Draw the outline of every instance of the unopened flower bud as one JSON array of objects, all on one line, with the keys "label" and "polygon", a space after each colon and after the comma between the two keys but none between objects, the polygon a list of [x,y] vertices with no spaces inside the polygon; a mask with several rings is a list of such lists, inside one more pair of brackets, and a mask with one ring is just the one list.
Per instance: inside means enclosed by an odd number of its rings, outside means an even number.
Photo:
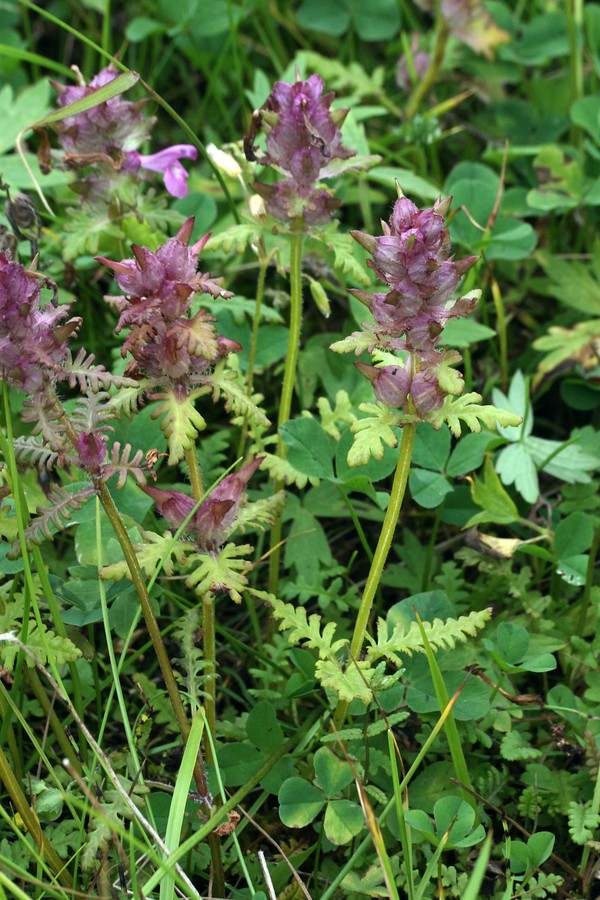
[{"label": "unopened flower bud", "polygon": [[208,156],[215,166],[232,178],[239,178],[242,174],[241,168],[233,156],[225,152],[211,143],[207,145],[206,150]]},{"label": "unopened flower bud", "polygon": [[263,221],[267,216],[265,201],[259,194],[252,194],[249,199],[248,204],[251,215],[258,221]]},{"label": "unopened flower bud", "polygon": [[327,318],[330,316],[331,310],[329,299],[324,289],[320,283],[314,279],[310,281],[310,290],[312,298],[320,312]]},{"label": "unopened flower bud", "polygon": [[40,235],[41,227],[40,219],[33,201],[24,192],[15,194],[5,203],[4,212],[17,238],[24,240],[37,241]]}]

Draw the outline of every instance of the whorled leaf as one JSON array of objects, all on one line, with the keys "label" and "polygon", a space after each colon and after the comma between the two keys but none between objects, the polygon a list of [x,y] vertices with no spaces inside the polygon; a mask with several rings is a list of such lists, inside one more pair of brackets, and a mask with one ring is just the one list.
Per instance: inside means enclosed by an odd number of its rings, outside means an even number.
[{"label": "whorled leaf", "polygon": [[397,447],[398,439],[391,427],[399,425],[400,415],[383,404],[379,403],[362,403],[359,407],[360,412],[371,413],[371,415],[357,420],[351,425],[351,430],[355,435],[353,444],[348,453],[347,461],[349,466],[354,467],[368,463],[371,457],[382,459],[386,447]]},{"label": "whorled leaf", "polygon": [[146,483],[146,475],[148,468],[143,451],[137,450],[132,459],[129,458],[132,451],[131,445],[126,443],[122,449],[120,442],[114,442],[111,447],[110,456],[111,462],[104,465],[103,469],[105,477],[109,478],[116,474],[118,475],[117,488],[121,489],[124,485],[127,479],[128,475],[132,475],[138,484],[142,486]]},{"label": "whorled leaf", "polygon": [[169,453],[168,465],[174,465],[182,460],[186,452],[193,444],[199,433],[206,428],[206,421],[195,407],[194,400],[203,389],[192,394],[179,398],[172,391],[161,396],[162,401],[152,413],[152,418],[160,420],[160,426],[168,441]]},{"label": "whorled leaf", "polygon": [[313,614],[308,617],[304,607],[297,607],[273,597],[270,601],[273,613],[278,622],[278,628],[283,631],[289,629],[288,639],[290,643],[302,642],[308,647],[317,649],[321,659],[329,659],[346,646],[347,641],[343,639],[333,640],[334,634],[337,626],[334,622],[327,623],[321,631],[321,616]]},{"label": "whorled leaf", "polygon": [[281,515],[285,502],[285,491],[279,491],[272,495],[272,496],[248,503],[244,506],[241,506],[236,517],[235,526],[235,531],[239,530],[243,532],[248,528],[264,530],[266,526],[272,526]]},{"label": "whorled leaf", "polygon": [[137,383],[132,379],[124,376],[114,375],[106,370],[103,365],[94,365],[95,354],[87,355],[87,351],[82,347],[74,359],[68,350],[62,369],[68,380],[70,387],[78,386],[83,393],[89,390],[95,392],[102,388],[106,388],[112,385],[119,387],[134,387]]},{"label": "whorled leaf", "polygon": [[[36,517],[31,520],[25,530],[26,545],[39,544],[45,539],[52,540],[56,531],[60,531],[67,527],[70,521],[72,512],[81,508],[90,498],[95,493],[92,485],[81,488],[71,493],[64,487],[56,484],[47,496],[49,502],[48,506],[38,508]],[[12,558],[17,558],[21,552],[19,543],[15,543],[8,554]]]},{"label": "whorled leaf", "polygon": [[[179,569],[187,567],[187,556],[195,551],[195,544],[180,540],[173,540],[173,535],[168,531],[161,535],[148,531],[142,531],[143,544],[136,544],[134,548],[140,566],[145,575],[152,577],[158,567],[167,576],[173,575],[176,565]],[[122,561],[101,567],[100,575],[103,579],[118,581],[124,578],[130,578],[130,571],[126,561]]]},{"label": "whorled leaf", "polygon": [[461,422],[464,422],[471,431],[476,433],[480,433],[482,422],[488,429],[493,429],[498,425],[505,427],[516,427],[522,422],[521,417],[507,410],[499,409],[492,405],[481,405],[482,396],[472,391],[460,397],[447,396],[440,408],[433,411],[427,416],[427,420],[438,431],[445,422],[455,438],[461,436]]},{"label": "whorled leaf", "polygon": [[241,545],[227,544],[217,555],[194,553],[188,557],[187,563],[194,566],[193,572],[186,577],[186,585],[194,590],[199,596],[203,596],[207,593],[227,593],[235,603],[242,603],[242,592],[247,589],[248,582],[245,573],[253,567],[251,559],[254,548],[250,545]]},{"label": "whorled leaf", "polygon": [[226,410],[254,422],[263,427],[268,427],[270,423],[263,410],[254,402],[254,398],[248,397],[245,383],[239,372],[228,364],[228,360],[222,360],[215,368],[210,380],[213,390],[213,400],[216,401],[223,397]]},{"label": "whorled leaf", "polygon": [[271,477],[277,482],[284,483],[287,485],[295,485],[302,490],[308,482],[313,486],[317,487],[320,483],[319,477],[313,476],[309,476],[295,469],[286,459],[281,459],[274,454],[266,453],[261,464],[261,469],[268,471]]},{"label": "whorled leaf", "polygon": [[14,441],[14,449],[17,462],[34,466],[40,470],[44,469],[49,470],[56,468],[60,468],[66,464],[65,454],[55,451],[32,436],[27,437],[17,437]]}]

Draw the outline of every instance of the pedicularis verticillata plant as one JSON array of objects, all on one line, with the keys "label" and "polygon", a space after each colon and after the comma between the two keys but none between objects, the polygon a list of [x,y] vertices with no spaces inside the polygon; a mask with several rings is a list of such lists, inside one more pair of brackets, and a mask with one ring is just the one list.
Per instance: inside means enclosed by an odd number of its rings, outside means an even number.
[{"label": "pedicularis verticillata plant", "polygon": [[[482,421],[486,426],[519,424],[519,416],[481,404],[481,396],[472,392],[461,397],[463,382],[461,374],[452,367],[462,360],[458,351],[438,348],[438,340],[447,321],[470,313],[481,294],[478,290],[456,299],[453,295],[462,275],[478,261],[475,256],[456,261],[451,254],[450,239],[444,220],[452,198],[436,202],[432,209],[420,210],[406,197],[398,198],[388,223],[382,223],[383,236],[377,237],[354,230],[353,237],[373,255],[368,264],[391,289],[386,293],[369,294],[355,289],[351,291],[371,310],[373,322],[365,323],[363,330],[331,345],[335,352],[371,353],[379,365],[355,364],[372,385],[378,404],[360,404],[361,411],[368,414],[350,426],[356,437],[348,458],[349,465],[359,465],[382,456],[384,445],[397,446],[394,426],[402,427],[402,440],[388,508],[364,590],[350,648],[351,666],[344,665],[338,656],[346,641],[333,640],[335,625],[329,624],[318,638],[318,626],[307,627],[305,612],[276,601],[275,614],[282,619],[281,628],[293,627],[293,638],[306,637],[320,652],[317,673],[324,684],[334,690],[340,699],[335,718],[337,728],[343,723],[349,701],[358,697],[368,703],[369,691],[389,683],[377,661],[383,658],[397,662],[397,654],[407,647],[407,636],[402,625],[390,636],[384,621],[379,621],[377,643],[372,640],[364,658],[361,654],[372,606],[396,528],[409,473],[417,423],[428,422],[437,430],[446,424],[457,438],[461,432],[461,420],[473,431],[480,431]],[[454,636],[449,622],[444,623],[442,644],[482,626],[488,615],[485,610],[458,623]],[[435,645],[438,636],[431,635],[429,641]]]}]

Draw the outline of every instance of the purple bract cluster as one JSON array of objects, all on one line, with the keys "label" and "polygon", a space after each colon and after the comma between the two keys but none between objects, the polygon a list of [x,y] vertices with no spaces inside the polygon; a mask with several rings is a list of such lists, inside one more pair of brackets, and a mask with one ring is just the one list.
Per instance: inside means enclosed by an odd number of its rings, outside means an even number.
[{"label": "purple bract cluster", "polygon": [[298,80],[293,85],[278,81],[260,113],[261,124],[266,132],[266,154],[258,159],[261,164],[275,166],[286,177],[273,185],[254,183],[254,189],[266,200],[268,210],[274,217],[298,227],[325,223],[330,219],[334,210],[339,204],[326,189],[317,187],[317,182],[335,174],[334,159],[349,159],[355,152],[343,145],[340,128],[348,110],[330,111],[334,93],[323,94],[324,82],[315,74],[305,81]]},{"label": "purple bract cluster", "polygon": [[[192,535],[201,550],[205,552],[217,552],[227,538],[235,524],[240,506],[244,499],[244,490],[250,478],[258,468],[264,457],[258,457],[237,472],[224,477],[202,502],[191,517],[185,529],[186,533]],[[180,492],[147,486],[142,489],[153,499],[160,514],[178,529],[196,506],[194,499]]]},{"label": "purple bract cluster", "polygon": [[0,252],[0,372],[5,380],[27,393],[34,393],[51,377],[55,379],[60,376],[69,338],[77,329],[82,321],[79,317],[63,322],[69,311],[69,306],[55,306],[49,303],[40,309],[40,293],[44,279],[27,270],[6,253]]},{"label": "purple bract cluster", "polygon": [[[197,159],[197,149],[192,145],[178,144],[154,154],[142,155],[137,150],[149,137],[156,118],[143,115],[146,101],[130,102],[116,95],[89,109],[75,114],[54,124],[65,154],[63,164],[72,169],[92,168],[91,172],[83,177],[81,191],[88,200],[94,196],[106,194],[119,174],[138,176],[141,169],[163,173],[166,190],[178,199],[188,195],[187,179],[188,175],[179,159]],[[87,84],[81,79],[79,85],[67,86],[52,82],[58,94],[58,104],[63,108],[92,95],[117,77],[117,69],[111,65],[101,71]]]},{"label": "purple bract cluster", "polygon": [[383,235],[375,237],[356,230],[352,235],[374,258],[367,263],[390,288],[389,292],[369,294],[356,289],[351,292],[370,308],[375,321],[364,326],[374,337],[369,350],[408,351],[406,362],[378,367],[357,363],[360,370],[372,383],[377,398],[390,407],[403,409],[409,399],[417,414],[423,416],[442,405],[447,393],[461,393],[459,373],[449,370],[449,366],[460,360],[460,355],[455,351],[435,349],[438,338],[447,320],[467,315],[477,302],[477,296],[452,297],[461,277],[478,259],[473,256],[456,261],[451,254],[450,241],[444,218],[450,204],[450,198],[437,201],[432,208],[420,210],[407,198],[401,197],[395,204],[389,223],[383,223]]},{"label": "purple bract cluster", "polygon": [[217,334],[214,324],[215,319],[202,309],[190,317],[189,309],[195,294],[206,293],[213,297],[229,298],[232,294],[222,288],[219,280],[197,271],[198,257],[208,238],[208,233],[192,246],[188,246],[195,220],[191,218],[186,221],[177,234],[154,252],[144,247],[132,246],[134,258],[116,262],[98,256],[99,260],[114,271],[117,283],[126,296],[107,298],[120,314],[116,332],[126,327],[130,329],[121,351],[124,358],[129,352],[132,356],[125,373],[131,377],[150,377],[184,386],[200,379],[210,371],[218,359],[240,349],[240,345]]}]

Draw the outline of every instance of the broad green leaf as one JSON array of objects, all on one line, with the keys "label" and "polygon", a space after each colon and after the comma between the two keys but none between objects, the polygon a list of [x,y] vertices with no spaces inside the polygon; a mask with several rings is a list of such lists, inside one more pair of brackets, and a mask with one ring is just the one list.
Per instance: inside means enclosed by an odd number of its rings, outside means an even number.
[{"label": "broad green leaf", "polygon": [[462,437],[452,452],[446,468],[447,474],[451,477],[464,475],[474,471],[480,467],[485,457],[485,453],[491,443],[498,439],[495,435],[488,433],[475,434],[471,433]]},{"label": "broad green leaf", "polygon": [[278,722],[274,708],[271,704],[264,700],[256,703],[251,710],[246,721],[246,731],[249,739],[256,748],[271,754],[280,746],[284,739],[281,727]]},{"label": "broad green leaf", "polygon": [[530,854],[532,865],[537,868],[541,866],[550,856],[553,850],[555,841],[555,835],[547,831],[538,831],[529,837],[527,843],[527,847]]},{"label": "broad green leaf", "polygon": [[530,503],[534,503],[539,497],[539,485],[536,467],[532,458],[524,443],[516,443],[502,449],[496,459],[496,470],[504,485],[510,485],[514,483],[516,488],[524,499]]},{"label": "broad green leaf", "polygon": [[300,417],[287,422],[281,426],[280,433],[288,449],[287,457],[290,463],[295,468],[306,475],[330,480],[334,478],[332,458],[333,449],[331,440],[317,421],[310,417]]},{"label": "broad green leaf", "polygon": [[364,817],[361,807],[355,802],[345,799],[329,801],[326,809],[323,826],[327,839],[337,846],[349,843],[364,827]]},{"label": "broad green leaf", "polygon": [[425,509],[433,509],[438,507],[443,501],[446,495],[455,490],[445,477],[445,476],[438,472],[418,468],[414,468],[410,470],[409,480],[409,484],[411,495],[415,502]]},{"label": "broad green leaf", "polygon": [[559,522],[555,529],[554,536],[554,547],[557,557],[561,559],[576,555],[584,552],[590,548],[593,539],[594,531],[593,519],[588,515],[582,512],[574,512]]},{"label": "broad green leaf", "polygon": [[315,753],[314,762],[315,775],[319,785],[328,799],[336,797],[353,781],[354,777],[352,770],[346,761],[337,757],[331,748],[322,747]]},{"label": "broad green leaf", "polygon": [[460,349],[468,347],[481,341],[488,340],[496,334],[495,330],[471,318],[459,319],[450,320],[439,337],[439,343]]},{"label": "broad green leaf", "polygon": [[475,810],[461,798],[454,796],[448,796],[439,799],[434,806],[434,817],[438,839],[442,838],[447,831],[451,832],[445,848],[460,847],[468,847],[480,842],[485,836],[485,830],[481,824],[473,830],[475,822]]},{"label": "broad green leaf", "polygon": [[[14,148],[19,133],[23,131],[33,119],[42,118],[50,108],[50,85],[45,78],[20,91],[15,99],[13,88],[9,84],[5,84],[0,90],[0,119],[2,123],[2,128],[0,132],[0,155]],[[1,160],[0,165],[5,179],[13,189],[17,186],[9,181],[8,175],[3,172],[5,160]]]},{"label": "broad green leaf", "polygon": [[416,430],[413,452],[413,463],[417,466],[439,472],[443,470],[447,460],[450,449],[451,439],[449,432],[445,430],[436,431],[429,423],[421,423]]},{"label": "broad green leaf", "polygon": [[517,370],[512,379],[509,388],[508,396],[495,387],[492,392],[493,401],[496,406],[506,409],[520,417],[523,421],[517,426],[498,426],[498,430],[501,435],[511,441],[519,440],[524,436],[530,435],[533,427],[533,419],[527,383],[521,371]]},{"label": "broad green leaf", "polygon": [[300,777],[294,776],[284,782],[278,794],[279,806],[279,813],[282,823],[288,827],[304,827],[312,822],[324,805],[325,801],[322,793],[313,785]]}]

